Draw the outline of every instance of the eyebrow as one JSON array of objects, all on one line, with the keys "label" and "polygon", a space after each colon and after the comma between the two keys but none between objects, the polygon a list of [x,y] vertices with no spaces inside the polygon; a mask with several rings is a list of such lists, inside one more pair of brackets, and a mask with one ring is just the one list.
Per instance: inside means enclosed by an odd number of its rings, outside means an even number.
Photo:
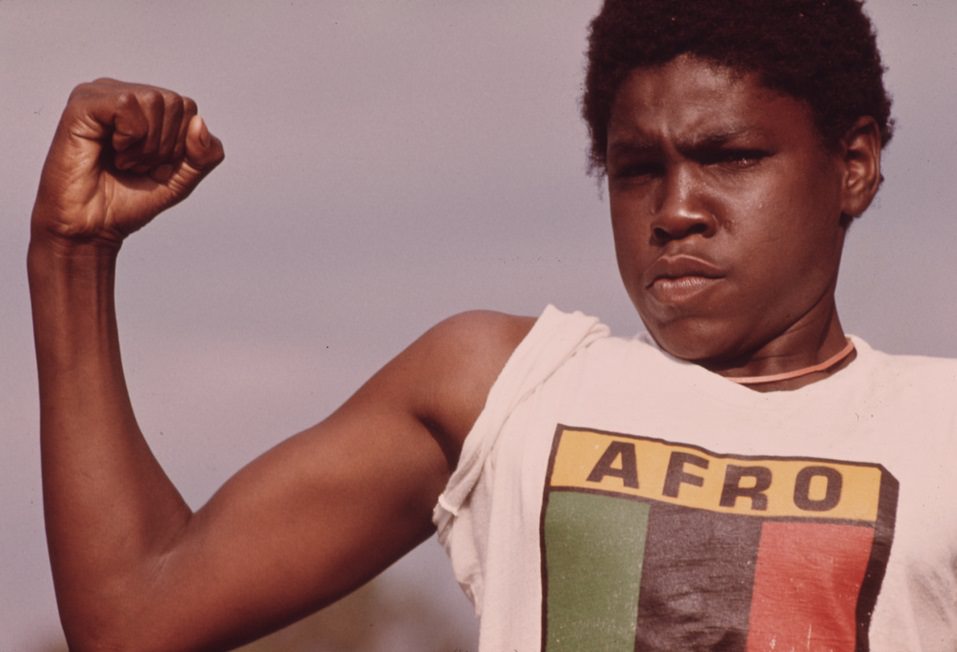
[{"label": "eyebrow", "polygon": [[[685,140],[679,140],[676,144],[676,148],[683,153],[712,150],[721,147],[738,138],[762,134],[762,130],[745,126],[737,128],[734,127],[724,130],[700,134]],[[646,155],[661,152],[660,141],[641,135],[618,138],[608,143],[608,156],[625,155]]]}]

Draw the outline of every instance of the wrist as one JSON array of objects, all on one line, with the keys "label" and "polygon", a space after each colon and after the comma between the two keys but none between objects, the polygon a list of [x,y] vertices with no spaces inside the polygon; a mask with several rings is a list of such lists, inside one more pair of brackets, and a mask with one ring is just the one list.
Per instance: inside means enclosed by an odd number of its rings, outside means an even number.
[{"label": "wrist", "polygon": [[78,205],[74,202],[52,201],[45,197],[42,180],[41,187],[31,215],[30,228],[30,249],[44,252],[56,257],[80,257],[114,255],[120,249],[123,239],[120,235],[104,228],[100,219],[88,213],[93,209]]},{"label": "wrist", "polygon": [[28,248],[28,258],[45,257],[51,260],[59,260],[66,261],[73,260],[102,259],[106,260],[115,259],[122,245],[122,239],[108,238],[91,236],[83,237],[69,237],[55,234],[35,226],[31,229],[31,235]]},{"label": "wrist", "polygon": [[32,287],[37,280],[46,285],[52,281],[58,286],[85,283],[84,279],[112,277],[115,271],[115,264],[121,243],[98,240],[71,240],[53,236],[33,233],[29,243],[27,257],[27,267]]}]

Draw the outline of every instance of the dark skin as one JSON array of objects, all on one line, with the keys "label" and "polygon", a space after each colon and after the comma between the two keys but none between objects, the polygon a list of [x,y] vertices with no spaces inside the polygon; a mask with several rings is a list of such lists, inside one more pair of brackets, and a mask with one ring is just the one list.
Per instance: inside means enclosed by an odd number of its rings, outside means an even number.
[{"label": "dark skin", "polygon": [[[199,510],[192,513],[153,457],[137,424],[123,378],[112,293],[116,258],[125,237],[189,194],[223,158],[222,145],[207,130],[192,101],[165,89],[103,80],[77,87],[66,107],[45,165],[33,214],[29,264],[40,385],[42,458],[46,523],[59,608],[71,649],[220,650],[265,634],[335,600],[365,582],[432,533],[431,510],[497,375],[534,320],[482,311],[463,314],[436,325],[384,367],[327,419],[281,443],[237,473]],[[833,286],[844,231],[829,227],[831,217],[862,212],[877,186],[860,180],[878,170],[879,145],[867,147],[872,130],[864,120],[858,134],[832,153],[817,144],[815,134],[789,124],[807,110],[793,99],[770,96],[750,77],[737,78],[699,63],[679,62],[632,76],[614,109],[609,157],[609,188],[619,260],[626,286],[651,331],[666,350],[728,374],[773,372],[819,361],[843,336],[833,308]],[[692,144],[706,105],[721,101],[736,130],[758,121],[771,142],[747,143],[746,150],[775,148],[759,162],[714,163],[711,151]],[[695,256],[710,256],[722,279],[702,282],[685,268],[680,278],[649,286],[647,269],[677,247],[691,247]],[[755,211],[760,198],[787,192],[788,206],[807,189],[828,190],[807,195],[800,207],[814,219],[797,220],[797,212]],[[725,313],[709,294],[729,298],[746,312],[750,301],[768,302],[761,312]],[[623,141],[630,157],[639,152],[645,172],[624,174]],[[802,250],[828,244],[826,262],[813,267]],[[745,254],[758,243],[785,249],[750,262]],[[788,265],[761,283],[759,272],[787,252]],[[798,279],[797,270],[812,277],[793,291],[771,292]],[[786,122],[763,115],[770,101],[776,110],[791,110]],[[854,205],[851,188],[870,187]],[[773,226],[753,230],[745,218]],[[788,223],[787,239],[771,237]],[[706,125],[709,134],[728,125]],[[703,292],[696,285],[720,285]]]},{"label": "dark skin", "polygon": [[331,602],[370,579],[432,533],[431,512],[466,435],[505,359],[531,326],[531,320],[484,312],[463,314],[438,324],[383,368],[327,419],[279,444],[237,473],[199,510],[192,513],[152,455],[136,421],[123,376],[113,298],[116,256],[125,237],[189,194],[223,158],[223,147],[197,115],[194,102],[168,90],[108,80],[77,86],[64,111],[45,164],[33,216],[28,259],[40,385],[42,468],[47,535],[61,621],[72,650],[225,650],[276,629]]},{"label": "dark skin", "polygon": [[[858,216],[868,207],[879,185],[880,137],[873,119],[861,119],[836,146],[826,147],[819,137],[807,107],[794,98],[764,89],[753,75],[742,75],[684,55],[656,69],[636,71],[624,82],[617,95],[609,128],[608,173],[612,220],[620,271],[626,288],[651,335],[666,351],[728,376],[768,375],[809,366],[840,352],[845,343],[834,295],[848,216]],[[792,389],[802,382],[775,384],[761,389]]]}]

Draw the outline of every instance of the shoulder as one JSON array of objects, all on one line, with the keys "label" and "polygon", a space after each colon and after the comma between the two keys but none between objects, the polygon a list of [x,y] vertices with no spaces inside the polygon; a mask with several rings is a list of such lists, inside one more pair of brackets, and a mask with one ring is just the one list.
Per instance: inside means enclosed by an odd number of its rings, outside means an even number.
[{"label": "shoulder", "polygon": [[375,404],[391,403],[425,426],[441,446],[450,460],[456,459],[462,443],[482,409],[489,391],[511,355],[535,324],[536,319],[490,311],[470,311],[451,316],[430,328],[372,378],[358,394],[374,399]]},{"label": "shoulder", "polygon": [[923,355],[888,353],[873,348],[859,338],[854,339],[859,351],[864,350],[865,354],[870,355],[878,366],[890,374],[909,378],[914,381],[929,384],[938,383],[951,384],[957,381],[957,358],[952,358]]},{"label": "shoulder", "polygon": [[536,318],[489,311],[470,311],[451,316],[432,327],[412,346],[425,368],[428,379],[428,392],[424,408],[430,413],[430,417],[458,448],[484,406],[487,395],[510,357],[535,324]]},{"label": "shoulder", "polygon": [[439,355],[445,364],[456,367],[456,371],[487,373],[493,370],[489,367],[498,367],[497,372],[508,357],[529,332],[536,321],[536,317],[520,316],[485,310],[476,310],[456,314],[438,323],[427,331],[417,343],[434,355]]},{"label": "shoulder", "polygon": [[567,313],[549,305],[539,318],[488,311],[470,311],[454,315],[434,325],[384,368],[373,382],[376,387],[375,397],[390,396],[399,399],[402,409],[424,424],[444,449],[449,460],[454,462],[465,438],[485,406],[490,393],[509,361],[514,358],[519,367],[529,373],[542,367],[555,368],[584,347],[608,336],[608,328],[597,319],[579,312]]},{"label": "shoulder", "polygon": [[906,355],[886,353],[871,348],[859,338],[855,338],[855,342],[858,346],[859,354],[863,353],[865,362],[870,362],[863,367],[868,371],[865,382],[871,386],[889,402],[902,402],[913,401],[917,404],[933,404],[951,411],[957,410],[957,404],[952,400],[957,390],[957,359],[922,355]]}]

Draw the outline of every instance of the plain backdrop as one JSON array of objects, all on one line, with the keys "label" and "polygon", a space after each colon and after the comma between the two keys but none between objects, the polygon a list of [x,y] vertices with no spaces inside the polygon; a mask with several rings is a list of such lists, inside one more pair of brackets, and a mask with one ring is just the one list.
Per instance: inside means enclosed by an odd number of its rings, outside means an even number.
[{"label": "plain backdrop", "polygon": [[[536,315],[547,302],[600,315],[621,335],[641,329],[616,275],[603,188],[585,173],[586,130],[578,117],[586,27],[598,0],[456,1],[416,0],[239,1],[0,0],[0,202],[0,413],[4,448],[0,458],[0,652],[63,651],[44,542],[40,491],[36,384],[25,270],[29,214],[45,149],[72,85],[101,76],[156,83],[192,96],[228,151],[226,161],[190,198],[125,244],[119,267],[118,308],[128,379],[142,426],[157,455],[190,503],[197,508],[239,467],[286,436],[320,420],[384,362],[439,318],[473,307]],[[957,150],[957,4],[949,0],[869,0],[895,101],[897,133],[885,157],[886,182],[873,209],[851,229],[838,295],[845,328],[884,350],[957,356],[955,277],[957,273]],[[276,650],[474,651],[477,626],[438,546],[432,540],[339,606],[247,648],[256,652]]]}]

